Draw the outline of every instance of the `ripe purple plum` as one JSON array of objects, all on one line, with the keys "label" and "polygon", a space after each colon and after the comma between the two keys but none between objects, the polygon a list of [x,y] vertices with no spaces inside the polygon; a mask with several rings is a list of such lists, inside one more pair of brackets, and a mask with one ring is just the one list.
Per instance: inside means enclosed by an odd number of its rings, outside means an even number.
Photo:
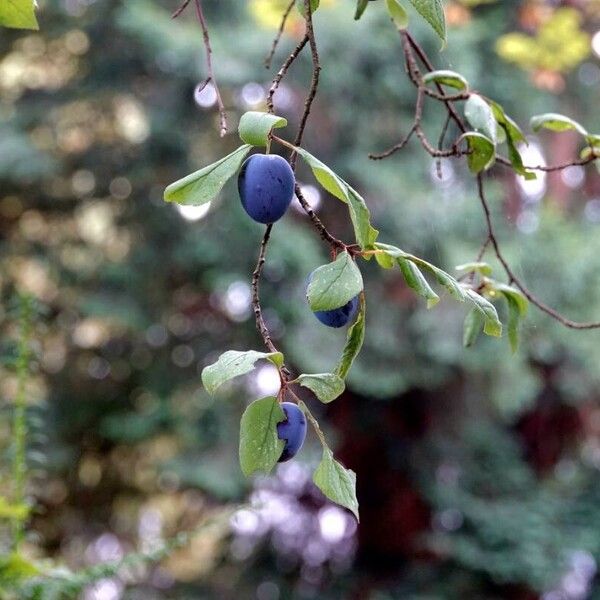
[{"label": "ripe purple plum", "polygon": [[265,224],[273,223],[283,216],[290,204],[294,196],[295,176],[288,162],[279,155],[253,154],[243,164],[238,177],[238,189],[242,205],[247,214],[255,221]]},{"label": "ripe purple plum", "polygon": [[278,438],[286,442],[278,462],[286,462],[295,456],[303,445],[307,431],[307,423],[305,415],[296,404],[289,402],[282,402],[280,405],[286,417],[285,420],[278,423],[277,428]]}]

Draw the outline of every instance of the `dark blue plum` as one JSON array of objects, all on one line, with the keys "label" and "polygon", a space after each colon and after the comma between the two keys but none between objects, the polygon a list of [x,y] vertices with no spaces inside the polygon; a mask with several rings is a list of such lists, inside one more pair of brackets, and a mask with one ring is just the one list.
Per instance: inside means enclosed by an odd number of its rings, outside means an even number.
[{"label": "dark blue plum", "polygon": [[288,162],[279,155],[253,154],[243,164],[238,177],[238,188],[242,206],[250,217],[257,222],[265,224],[272,223],[280,219],[286,211],[292,200],[294,194],[295,176]]},{"label": "dark blue plum", "polygon": [[289,460],[295,456],[303,445],[306,436],[307,428],[307,423],[305,415],[296,404],[289,402],[283,402],[280,405],[286,416],[285,420],[277,424],[277,428],[278,438],[286,442],[278,462],[284,462]]},{"label": "dark blue plum", "polygon": [[[359,296],[357,295],[346,304],[343,306],[335,309],[323,311],[313,311],[313,313],[320,322],[327,326],[334,328],[340,328],[344,326],[349,322],[354,319],[357,313],[359,304]],[[306,286],[308,287],[312,279],[314,273],[313,271],[308,278]]]},{"label": "dark blue plum", "polygon": [[359,304],[359,297],[357,295],[342,307],[335,309],[324,311],[315,311],[314,313],[318,320],[325,325],[334,328],[339,328],[344,326],[352,320],[353,320],[357,313]]}]

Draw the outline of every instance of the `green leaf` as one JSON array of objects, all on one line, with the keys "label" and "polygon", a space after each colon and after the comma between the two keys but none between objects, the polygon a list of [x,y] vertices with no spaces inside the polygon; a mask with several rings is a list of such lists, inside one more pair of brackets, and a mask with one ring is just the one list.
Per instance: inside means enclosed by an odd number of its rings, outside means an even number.
[{"label": "green leaf", "polygon": [[546,114],[537,115],[531,118],[530,123],[531,126],[534,131],[538,131],[543,128],[554,131],[559,132],[570,130],[575,130],[583,136],[586,137],[589,135],[586,129],[581,125],[579,123],[568,117],[557,113],[544,113]]},{"label": "green leaf", "polygon": [[239,123],[238,130],[241,140],[247,144],[254,146],[268,146],[269,136],[273,128],[281,128],[287,126],[287,119],[279,116],[263,112],[255,111],[248,111],[241,116]]},{"label": "green leaf", "polygon": [[492,109],[495,118],[498,124],[504,127],[508,138],[512,140],[515,144],[521,142],[528,145],[527,139],[518,125],[512,118],[508,116],[501,105],[495,101],[489,100],[488,102]]},{"label": "green leaf", "polygon": [[252,147],[248,144],[244,144],[230,154],[211,164],[169,185],[164,191],[164,200],[168,202],[175,202],[179,204],[199,206],[213,200],[221,190],[225,184],[239,169],[244,159]]},{"label": "green leaf", "polygon": [[324,373],[320,374],[301,374],[294,382],[308,388],[315,393],[316,397],[323,403],[329,403],[341,395],[345,388],[344,380],[334,373]]},{"label": "green leaf", "polygon": [[335,460],[333,454],[329,448],[324,447],[321,461],[318,466],[313,475],[313,480],[315,484],[323,493],[326,497],[335,503],[350,510],[355,516],[359,521],[358,502],[356,495],[356,474],[351,470],[345,468],[342,464]]},{"label": "green leaf", "polygon": [[512,139],[508,134],[508,131],[504,125],[501,126],[507,134],[507,143],[509,158],[515,172],[522,176],[527,180],[533,180],[537,178],[536,174],[532,171],[528,171],[525,167],[521,156]]},{"label": "green leaf", "polygon": [[365,333],[366,302],[365,304],[364,294],[360,295],[360,306],[358,315],[355,321],[348,331],[346,343],[340,360],[335,370],[336,374],[343,379],[347,377],[354,360],[359,353],[363,344]]},{"label": "green leaf", "polygon": [[363,282],[361,273],[355,262],[351,257],[348,252],[344,251],[339,254],[335,261],[319,267],[314,271],[307,289],[307,297],[311,310],[316,311],[330,310],[342,307],[362,291],[363,287]]},{"label": "green leaf", "polygon": [[464,112],[467,119],[473,128],[477,131],[485,135],[495,145],[497,141],[497,124],[491,107],[486,100],[477,94],[471,94],[465,105]]},{"label": "green leaf", "polygon": [[[305,0],[296,0],[296,7],[300,14],[306,19],[306,9]],[[321,0],[310,0],[310,8],[311,14],[315,12],[318,8]]]},{"label": "green leaf", "polygon": [[418,13],[428,22],[436,33],[445,44],[446,40],[446,29],[444,12],[441,0],[409,0]]},{"label": "green leaf", "polygon": [[474,173],[478,173],[492,166],[495,160],[496,151],[495,146],[492,140],[483,134],[476,132],[467,132],[460,137],[466,140],[470,151],[467,157],[467,161],[470,171]]},{"label": "green leaf", "polygon": [[495,307],[487,300],[472,289],[466,288],[465,291],[466,295],[480,312],[484,318],[484,333],[491,336],[500,337],[502,334],[502,325],[498,317]]},{"label": "green leaf", "polygon": [[277,433],[277,424],[285,419],[285,415],[278,402],[276,397],[265,397],[250,404],[243,413],[240,425],[240,442],[239,451],[240,465],[244,475],[248,476],[256,472],[270,473],[280,457],[285,444],[284,440],[279,439]]},{"label": "green leaf", "polygon": [[357,0],[357,3],[354,18],[355,20],[359,20],[362,16],[368,5],[368,0]]},{"label": "green leaf", "polygon": [[521,155],[516,147],[517,143],[523,143],[528,145],[527,139],[515,121],[507,115],[501,105],[493,101],[489,101],[491,107],[495,118],[501,129],[498,133],[504,131],[508,149],[509,158],[515,172],[522,176],[527,180],[533,180],[537,177],[534,172],[526,170],[523,163]]},{"label": "green leaf", "polygon": [[428,73],[423,76],[423,83],[427,84],[433,82],[451,87],[461,91],[468,89],[468,81],[460,74],[450,70],[437,70]]},{"label": "green leaf", "polygon": [[464,347],[469,347],[473,345],[481,332],[484,324],[484,319],[480,311],[474,308],[468,312],[464,322],[463,333],[463,343]]},{"label": "green leaf", "polygon": [[39,26],[35,14],[35,7],[34,0],[0,0],[0,25],[10,28],[38,30]]},{"label": "green leaf", "polygon": [[326,165],[304,149],[298,147],[297,152],[310,167],[317,181],[324,189],[337,198],[348,204],[349,211],[353,226],[357,243],[364,249],[372,248],[378,234],[377,230],[373,228],[370,222],[370,213],[363,198],[349,185]]},{"label": "green leaf", "polygon": [[511,297],[518,308],[521,316],[525,316],[528,312],[529,302],[523,293],[519,289],[494,280],[488,280],[488,286],[494,291],[500,293],[507,297]]},{"label": "green leaf", "polygon": [[371,249],[377,238],[379,232],[370,224],[370,212],[364,200],[356,190],[348,185],[348,203],[350,216],[355,234],[356,241],[362,249]]},{"label": "green leaf", "polygon": [[389,255],[385,253],[378,252],[375,255],[376,262],[380,265],[379,266],[385,269],[391,269],[398,263],[395,259]]},{"label": "green leaf", "polygon": [[332,195],[345,202],[348,202],[348,197],[347,184],[334,172],[326,165],[303,148],[298,148],[297,152],[310,167],[316,179],[321,186]]},{"label": "green leaf", "polygon": [[409,254],[398,248],[387,244],[377,243],[376,247],[382,250],[391,256],[398,258],[409,260],[419,267],[428,271],[436,278],[437,282],[446,288],[451,295],[461,302],[469,302],[477,310],[481,313],[485,320],[484,332],[488,335],[497,336],[501,335],[502,327],[495,308],[491,303],[473,290],[460,284],[456,279],[446,272],[432,264],[416,256]]},{"label": "green leaf", "polygon": [[508,319],[507,326],[509,342],[513,353],[517,351],[519,342],[519,327],[521,319],[528,313],[529,301],[522,292],[518,289],[503,283],[492,280],[488,280],[487,285],[490,294],[499,294],[504,297],[507,303],[508,313]]},{"label": "green leaf", "polygon": [[509,342],[513,353],[517,351],[519,343],[519,326],[521,315],[518,305],[512,296],[505,296],[508,307],[508,319],[507,326]]},{"label": "green leaf", "polygon": [[222,354],[216,362],[204,368],[201,375],[202,382],[207,391],[211,394],[224,383],[229,380],[247,373],[253,369],[256,362],[261,359],[267,359],[280,369],[283,363],[283,356],[280,352],[273,353],[269,353],[254,351],[237,351],[231,350]]},{"label": "green leaf", "polygon": [[408,14],[402,5],[398,0],[386,0],[386,4],[388,12],[392,20],[399,29],[407,28],[409,20]]},{"label": "green leaf", "polygon": [[427,301],[427,308],[430,308],[439,302],[440,298],[433,290],[417,266],[412,262],[404,258],[397,258],[397,261],[407,285],[415,291]]},{"label": "green leaf", "polygon": [[469,262],[456,266],[455,269],[460,272],[468,273],[475,272],[487,276],[491,275],[492,271],[491,267],[488,263],[482,262]]}]

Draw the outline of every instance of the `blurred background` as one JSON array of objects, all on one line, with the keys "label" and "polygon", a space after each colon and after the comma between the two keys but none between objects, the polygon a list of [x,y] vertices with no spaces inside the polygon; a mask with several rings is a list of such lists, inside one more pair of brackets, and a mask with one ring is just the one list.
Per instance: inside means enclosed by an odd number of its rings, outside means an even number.
[{"label": "blurred background", "polygon": [[[361,523],[325,500],[309,481],[320,454],[317,441],[311,437],[299,458],[278,468],[274,476],[247,482],[237,464],[238,421],[246,404],[277,389],[277,375],[265,364],[212,399],[201,387],[199,372],[225,349],[262,349],[251,312],[249,283],[263,229],[243,213],[233,181],[210,207],[178,207],[162,202],[164,186],[235,149],[238,117],[248,109],[262,109],[271,77],[304,32],[300,16],[291,17],[270,73],[263,64],[287,0],[204,1],[212,38],[214,66],[230,119],[230,134],[220,140],[213,87],[194,93],[206,75],[201,34],[192,9],[173,22],[174,0],[42,0],[39,9],[40,32],[0,32],[0,409],[0,495],[10,497],[11,413],[17,387],[13,360],[19,335],[15,299],[19,291],[34,297],[31,373],[27,380],[28,496],[33,504],[23,554],[73,572],[158,547],[181,531],[199,531],[164,560],[97,578],[77,592],[83,600],[162,599],[508,599],[579,600],[600,598],[600,333],[569,331],[533,309],[523,327],[521,348],[513,356],[506,339],[479,339],[474,349],[462,348],[463,307],[447,298],[430,312],[395,273],[365,262],[368,308],[366,341],[343,396],[326,408],[307,396],[341,462],[357,472]],[[472,179],[460,162],[444,162],[440,181],[433,161],[412,142],[406,150],[376,164],[366,156],[397,142],[410,126],[415,94],[404,74],[399,39],[380,2],[371,2],[361,22],[354,22],[352,0],[323,0],[314,20],[323,67],[320,90],[303,144],[365,194],[382,239],[447,269],[473,259],[486,234]],[[410,28],[440,68],[456,69],[525,127],[532,114],[554,111],[572,116],[594,132],[600,131],[600,0],[447,0],[449,43],[442,53],[432,32],[414,14]],[[496,227],[516,270],[543,300],[577,319],[600,317],[600,177],[593,164],[525,181],[496,168],[490,183]],[[321,327],[304,302],[304,283],[310,271],[327,260],[327,250],[296,203],[273,232],[262,290],[264,312],[275,339],[296,372],[323,372],[335,364],[345,333]],[[578,154],[578,138],[567,133],[533,136],[523,154],[528,164],[567,162]],[[297,62],[276,97],[276,110],[296,126],[310,77],[309,54]],[[343,205],[320,190],[302,167],[298,175],[309,201],[333,232],[349,240],[351,233]],[[428,104],[424,123],[435,140],[444,116]],[[9,551],[10,526],[0,522],[0,550]]]}]

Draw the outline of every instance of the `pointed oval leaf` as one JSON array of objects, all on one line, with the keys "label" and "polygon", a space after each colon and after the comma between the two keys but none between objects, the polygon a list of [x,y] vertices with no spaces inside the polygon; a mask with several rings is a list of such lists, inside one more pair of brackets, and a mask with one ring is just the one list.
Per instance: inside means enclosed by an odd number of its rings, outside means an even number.
[{"label": "pointed oval leaf", "polygon": [[502,326],[495,308],[490,302],[473,290],[467,288],[465,291],[467,296],[472,302],[476,309],[478,309],[484,318],[484,333],[491,336],[498,337],[502,336]]},{"label": "pointed oval leaf", "polygon": [[391,269],[395,266],[396,262],[393,257],[386,253],[380,252],[375,254],[376,261],[379,265],[381,267],[385,269]]},{"label": "pointed oval leaf", "polygon": [[409,0],[418,13],[427,21],[445,45],[446,39],[446,28],[444,11],[441,0]]},{"label": "pointed oval leaf", "polygon": [[495,160],[496,151],[495,146],[492,140],[483,134],[476,132],[467,132],[460,137],[466,140],[470,151],[467,157],[467,161],[470,171],[474,173],[478,173],[491,167]]},{"label": "pointed oval leaf", "polygon": [[277,424],[285,419],[285,415],[278,402],[276,397],[267,397],[251,403],[246,409],[242,416],[240,426],[240,438],[239,455],[241,469],[246,477],[256,472],[269,473],[276,464],[282,453],[285,442],[279,439],[277,433]]},{"label": "pointed oval leaf", "polygon": [[450,70],[436,70],[428,73],[423,76],[423,83],[427,84],[432,82],[437,83],[451,87],[461,91],[468,90],[468,81],[460,74]]},{"label": "pointed oval leaf", "polygon": [[473,345],[481,332],[484,324],[484,318],[480,311],[474,308],[468,312],[464,322],[463,333],[463,343],[464,347],[469,347]]},{"label": "pointed oval leaf", "polygon": [[356,241],[363,250],[371,249],[378,236],[379,231],[372,226],[370,220],[370,212],[364,200],[357,191],[348,185],[348,203],[350,216],[355,234]]},{"label": "pointed oval leaf", "polygon": [[0,25],[9,28],[38,30],[39,26],[35,14],[35,4],[34,0],[0,0]]},{"label": "pointed oval leaf", "polygon": [[225,184],[239,169],[251,146],[246,144],[237,148],[234,152],[207,166],[169,185],[164,191],[164,200],[168,202],[175,202],[179,204],[199,206],[213,200],[221,190]]},{"label": "pointed oval leaf", "polygon": [[576,131],[585,137],[589,134],[586,129],[580,124],[569,117],[556,113],[547,113],[539,115],[533,116],[530,121],[530,125],[534,131],[538,131],[543,128],[557,132],[572,130]]},{"label": "pointed oval leaf", "polygon": [[355,262],[345,250],[339,254],[336,260],[315,270],[307,289],[307,297],[311,310],[316,311],[330,310],[342,307],[362,291],[363,287],[363,282],[361,273]]},{"label": "pointed oval leaf", "polygon": [[357,0],[357,1],[354,18],[355,20],[359,20],[362,16],[368,5],[368,0]]},{"label": "pointed oval leaf", "polygon": [[439,302],[440,298],[433,290],[417,266],[412,262],[403,258],[398,258],[397,261],[407,285],[421,296],[427,301],[427,308],[430,308]]},{"label": "pointed oval leaf", "polygon": [[315,484],[323,493],[326,497],[335,503],[350,510],[355,516],[358,522],[359,518],[359,511],[358,501],[356,495],[356,474],[351,470],[346,468],[340,463],[334,459],[333,454],[329,448],[324,448],[321,461],[318,466],[313,475],[313,480]]},{"label": "pointed oval leaf", "polygon": [[[533,180],[538,178],[534,171],[528,171],[525,167],[520,153],[511,137],[507,135],[507,144],[510,162],[513,168],[516,173],[522,176],[527,180]],[[508,131],[505,125],[501,125],[504,131]]]},{"label": "pointed oval leaf", "polygon": [[238,128],[240,139],[247,144],[254,146],[268,146],[269,136],[273,128],[281,128],[287,126],[287,119],[282,117],[264,112],[256,111],[248,111],[241,116]]},{"label": "pointed oval leaf", "polygon": [[320,185],[331,194],[344,202],[348,202],[348,193],[346,183],[334,172],[326,165],[307,151],[302,148],[297,148],[298,153],[312,170],[313,174]]},{"label": "pointed oval leaf", "polygon": [[323,373],[319,374],[303,374],[298,377],[295,382],[311,390],[321,402],[328,403],[334,400],[344,392],[345,387],[344,380],[334,373]]},{"label": "pointed oval leaf", "polygon": [[261,359],[265,359],[269,360],[280,369],[283,363],[283,356],[280,352],[270,353],[254,351],[237,351],[231,350],[222,354],[216,362],[204,368],[201,375],[202,382],[207,391],[211,394],[215,392],[223,383],[238,376],[244,375],[252,370],[256,362]]},{"label": "pointed oval leaf", "polygon": [[511,139],[515,143],[521,142],[528,145],[527,139],[518,125],[512,118],[507,115],[503,107],[497,102],[490,100],[489,102],[496,120],[499,125],[504,126],[508,139]]},{"label": "pointed oval leaf", "polygon": [[484,334],[495,336],[500,336],[502,331],[502,326],[499,320],[495,307],[485,298],[473,290],[463,285],[448,273],[436,266],[423,259],[407,253],[396,247],[387,244],[377,243],[376,248],[382,250],[391,256],[402,259],[407,259],[422,269],[429,271],[436,278],[437,282],[446,288],[451,295],[461,302],[470,302],[476,310],[480,312],[484,319]]},{"label": "pointed oval leaf", "polygon": [[488,263],[484,262],[470,262],[459,265],[455,267],[456,270],[461,272],[468,273],[475,272],[487,276],[491,275],[492,271],[491,267]]},{"label": "pointed oval leaf", "polygon": [[524,316],[528,313],[529,302],[525,295],[518,289],[509,285],[496,281],[490,280],[489,286],[495,291],[499,292],[505,296],[510,296],[515,302],[521,315]]},{"label": "pointed oval leaf", "polygon": [[478,94],[471,94],[465,105],[464,112],[467,119],[473,128],[484,135],[491,140],[494,145],[497,143],[497,124],[491,107],[487,101]]},{"label": "pointed oval leaf", "polygon": [[326,165],[303,148],[297,148],[298,153],[311,169],[317,181],[326,191],[347,204],[352,222],[357,243],[364,249],[372,248],[378,234],[377,230],[373,228],[370,222],[370,212],[362,196]]},{"label": "pointed oval leaf", "polygon": [[363,345],[365,333],[366,303],[364,298],[364,294],[361,294],[360,301],[360,306],[358,315],[355,321],[348,331],[345,345],[339,362],[335,370],[336,374],[343,379],[346,378],[355,359],[358,355]]},{"label": "pointed oval leaf", "polygon": [[408,14],[402,5],[398,0],[386,0],[386,4],[388,12],[392,20],[396,26],[400,29],[407,28],[409,20]]},{"label": "pointed oval leaf", "polygon": [[513,353],[514,353],[518,350],[520,333],[519,328],[520,322],[523,314],[518,302],[513,295],[505,295],[508,307],[508,319],[507,326],[509,342]]}]

